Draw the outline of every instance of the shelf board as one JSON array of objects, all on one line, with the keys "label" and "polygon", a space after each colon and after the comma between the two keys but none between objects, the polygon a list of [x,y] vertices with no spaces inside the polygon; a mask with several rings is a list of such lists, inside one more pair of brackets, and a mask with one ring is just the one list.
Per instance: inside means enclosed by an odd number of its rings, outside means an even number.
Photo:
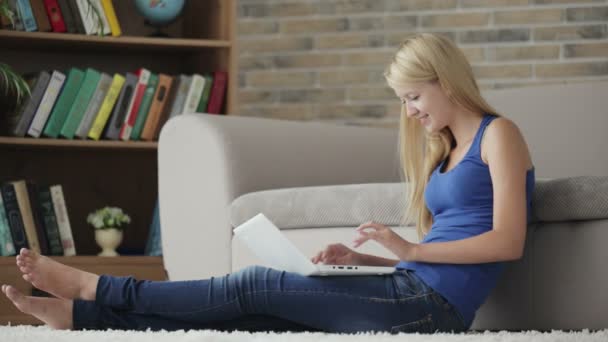
[{"label": "shelf board", "polygon": [[5,146],[39,147],[54,147],[77,148],[90,148],[138,150],[140,149],[151,150],[157,149],[158,143],[156,142],[129,141],[110,141],[102,140],[98,141],[90,140],[74,140],[62,139],[40,138],[1,137],[0,138],[0,147]]},{"label": "shelf board", "polygon": [[[109,266],[114,265],[138,265],[142,266],[147,265],[155,266],[164,264],[161,256],[126,256],[110,257],[88,256],[73,256],[67,257],[55,256],[51,256],[51,258],[61,263],[73,266],[82,265],[105,265]],[[15,256],[9,257],[0,257],[0,266],[11,266],[15,264]]]},{"label": "shelf board", "polygon": [[122,36],[118,37],[63,33],[43,32],[25,32],[0,29],[0,42],[3,47],[40,48],[46,48],[76,50],[86,47],[92,50],[109,50],[127,47],[131,49],[142,50],[157,50],[163,48],[178,51],[189,51],[202,50],[212,48],[230,48],[233,44],[227,40],[215,40],[183,38],[166,38]]}]

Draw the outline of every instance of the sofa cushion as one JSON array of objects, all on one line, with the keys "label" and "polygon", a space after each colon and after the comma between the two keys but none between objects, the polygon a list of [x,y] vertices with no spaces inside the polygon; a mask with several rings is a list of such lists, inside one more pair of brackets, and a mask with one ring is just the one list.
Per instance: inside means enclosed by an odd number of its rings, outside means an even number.
[{"label": "sofa cushion", "polygon": [[[259,213],[263,213],[282,229],[357,226],[370,220],[392,226],[400,225],[405,205],[404,193],[406,189],[404,183],[374,183],[366,184],[289,188],[253,192],[243,195],[234,200],[231,206],[231,223],[234,228]],[[594,176],[580,176],[576,177],[551,179],[537,179],[533,196],[531,222],[545,222],[602,219],[608,218],[608,177]],[[411,221],[406,225],[414,225]]]},{"label": "sofa cushion", "polygon": [[532,222],[547,222],[570,221],[600,219],[604,219],[608,218],[608,177],[596,176],[580,176],[576,177],[560,178],[541,181],[537,180],[534,193],[532,207]]}]

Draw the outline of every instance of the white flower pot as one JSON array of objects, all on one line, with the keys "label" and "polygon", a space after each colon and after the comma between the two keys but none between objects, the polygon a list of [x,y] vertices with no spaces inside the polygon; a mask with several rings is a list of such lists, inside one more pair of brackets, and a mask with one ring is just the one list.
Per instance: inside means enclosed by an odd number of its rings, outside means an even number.
[{"label": "white flower pot", "polygon": [[107,229],[95,229],[95,239],[97,243],[103,250],[97,256],[119,256],[115,249],[119,246],[122,241],[123,237],[123,231],[115,228],[111,228]]}]

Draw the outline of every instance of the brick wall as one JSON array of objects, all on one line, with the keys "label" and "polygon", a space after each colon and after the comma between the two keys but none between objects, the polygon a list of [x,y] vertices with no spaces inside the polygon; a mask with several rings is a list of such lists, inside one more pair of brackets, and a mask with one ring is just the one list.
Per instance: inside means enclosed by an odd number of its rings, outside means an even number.
[{"label": "brick wall", "polygon": [[298,0],[240,0],[238,7],[239,89],[240,115],[267,117],[295,120],[320,120],[348,124],[394,127],[398,121],[400,107],[394,94],[386,85],[381,73],[406,33],[416,32],[440,32],[449,36],[463,49],[473,66],[476,77],[482,88],[518,87],[550,83],[608,81],[608,0]]}]

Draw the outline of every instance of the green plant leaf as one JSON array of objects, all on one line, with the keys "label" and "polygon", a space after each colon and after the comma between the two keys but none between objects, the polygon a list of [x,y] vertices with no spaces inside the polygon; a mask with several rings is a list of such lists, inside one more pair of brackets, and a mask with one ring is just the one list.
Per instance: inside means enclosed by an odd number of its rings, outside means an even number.
[{"label": "green plant leaf", "polygon": [[12,27],[14,28],[14,14],[10,7],[9,8],[8,1],[6,0],[0,0],[0,16],[4,17],[8,19]]},{"label": "green plant leaf", "polygon": [[16,104],[20,103],[22,99],[30,95],[30,90],[27,82],[8,65],[0,62],[0,78],[4,96],[10,96],[12,91],[16,92],[15,93],[16,99]]}]

